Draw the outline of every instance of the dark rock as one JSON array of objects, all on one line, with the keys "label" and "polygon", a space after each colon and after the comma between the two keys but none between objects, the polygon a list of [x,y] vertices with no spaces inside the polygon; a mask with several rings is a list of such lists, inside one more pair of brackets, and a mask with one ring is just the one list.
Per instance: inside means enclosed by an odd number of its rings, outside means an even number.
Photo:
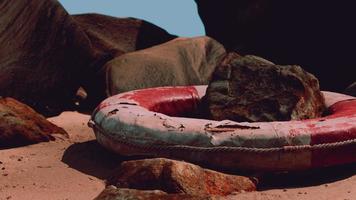
[{"label": "dark rock", "polygon": [[356,82],[354,82],[354,83],[347,87],[345,91],[344,92],[344,93],[349,95],[354,96],[356,97]]},{"label": "dark rock", "polygon": [[72,106],[72,100],[76,92],[80,85],[81,79],[85,77],[85,72],[96,60],[98,55],[92,52],[90,42],[85,33],[79,28],[68,14],[56,0],[43,0],[21,1],[4,0],[0,2],[0,70],[0,96],[6,96],[13,97],[29,105],[41,113],[50,115],[57,114],[63,110]]},{"label": "dark rock", "polygon": [[[13,2],[9,0],[0,2],[0,45],[0,95],[15,98],[29,105],[39,112],[48,116],[58,114],[64,110],[75,109],[76,100],[80,100],[81,106],[91,108],[108,96],[105,91],[106,87],[105,71],[103,67],[105,63],[122,54],[162,43],[175,38],[164,30],[154,25],[142,20],[128,18],[122,19],[96,14],[70,16],[56,0],[34,0],[28,3],[23,1]],[[79,87],[83,88],[86,93],[85,100],[75,96]]]},{"label": "dark rock", "polygon": [[184,194],[168,194],[162,191],[156,190],[144,190],[146,191],[141,190],[129,189],[117,188],[113,186],[108,186],[100,195],[93,200],[125,200],[129,199],[138,200],[207,200],[214,199],[216,198],[205,196],[196,196]]},{"label": "dark rock", "polygon": [[318,80],[311,74],[305,71],[300,66],[280,66],[258,57],[254,56],[241,56],[235,53],[229,53],[215,69],[212,80],[209,84],[206,95],[203,100],[207,106],[210,114],[213,119],[218,120],[228,119],[236,121],[246,121],[250,122],[263,121],[274,121],[295,120],[313,118],[321,116],[325,108],[325,101],[323,96],[319,89]]},{"label": "dark rock", "polygon": [[150,159],[130,161],[123,162],[118,170],[117,174],[108,182],[121,188],[128,188],[146,190],[161,190],[168,193],[182,193],[201,196],[208,195],[220,195],[225,196],[235,192],[246,191],[252,191],[256,190],[256,186],[249,178],[240,176],[225,174],[199,167],[199,166],[180,161],[159,158],[157,159]]},{"label": "dark rock", "polygon": [[131,18],[119,18],[96,14],[83,14],[72,16],[75,21],[87,35],[92,45],[92,50],[96,52],[97,55],[102,55],[95,65],[99,68],[94,68],[88,75],[84,81],[83,85],[88,95],[87,99],[85,101],[86,107],[94,107],[107,96],[105,82],[106,84],[106,76],[104,68],[105,63],[125,53],[143,49],[166,42],[172,39],[176,38],[176,36],[170,34],[162,28],[143,20]]},{"label": "dark rock", "polygon": [[317,0],[311,1],[305,0],[295,1],[273,0],[266,1],[260,0],[195,0],[198,5],[198,10],[206,29],[207,35],[222,43],[229,51],[232,50],[244,55],[257,55],[280,64],[297,64],[303,66],[304,69],[313,74],[320,80],[321,89],[333,91],[342,91],[349,85],[355,81],[355,72],[356,61],[353,57],[353,50],[356,45],[356,31],[351,24],[353,24],[356,17],[354,10],[353,2],[338,2]]},{"label": "dark rock", "polygon": [[107,78],[107,87],[108,95],[113,95],[118,93],[142,88],[162,86],[193,85],[207,84],[210,77],[215,67],[225,54],[225,50],[221,44],[208,37],[199,37],[195,38],[178,38],[163,44],[139,51],[125,54],[107,63],[106,68]]},{"label": "dark rock", "polygon": [[82,14],[71,16],[88,36],[92,43],[94,49],[103,53],[109,53],[113,57],[126,53],[151,47],[168,41],[177,37],[170,34],[162,28],[143,20],[132,18],[120,18],[97,14]]},{"label": "dark rock", "polygon": [[11,98],[0,98],[0,148],[4,148],[13,147],[36,143],[41,142],[46,142],[54,139],[53,134],[60,134],[66,137],[69,135],[61,128],[60,128],[48,121],[41,115],[37,113],[29,107]]}]

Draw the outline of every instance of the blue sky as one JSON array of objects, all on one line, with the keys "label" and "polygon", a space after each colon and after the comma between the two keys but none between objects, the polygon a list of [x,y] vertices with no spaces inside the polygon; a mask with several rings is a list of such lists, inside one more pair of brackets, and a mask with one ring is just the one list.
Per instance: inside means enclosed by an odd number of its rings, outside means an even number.
[{"label": "blue sky", "polygon": [[173,34],[180,36],[191,37],[205,34],[204,28],[200,18],[199,18],[196,6],[194,0],[58,0],[66,9],[70,14],[93,13],[93,12],[118,17],[132,17],[144,19],[161,27]]}]

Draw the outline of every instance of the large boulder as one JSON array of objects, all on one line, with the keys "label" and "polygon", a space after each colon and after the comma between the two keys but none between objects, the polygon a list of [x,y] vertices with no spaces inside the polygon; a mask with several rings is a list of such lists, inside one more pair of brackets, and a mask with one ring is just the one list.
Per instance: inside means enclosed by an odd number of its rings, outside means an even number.
[{"label": "large boulder", "polygon": [[82,86],[86,99],[81,105],[93,107],[102,100],[107,97],[105,92],[106,82],[103,66],[109,61],[124,53],[146,48],[163,43],[176,37],[169,34],[163,29],[142,20],[127,18],[122,19],[96,14],[89,14],[70,16],[56,0],[35,0],[30,2],[5,0],[0,2],[0,53],[0,95],[12,97],[20,100],[45,115],[55,115],[64,110],[74,108],[77,89]]},{"label": "large boulder", "polygon": [[177,37],[170,34],[163,29],[155,25],[144,20],[132,18],[120,18],[97,14],[82,14],[78,15],[71,15],[76,22],[88,36],[91,41],[94,49],[109,54],[113,57],[126,53],[151,47],[155,45],[162,44]]},{"label": "large boulder", "polygon": [[354,96],[356,97],[356,82],[355,82],[349,86],[345,89],[344,93],[349,95]]},{"label": "large boulder", "polygon": [[55,134],[59,134],[63,136],[68,137],[68,135],[63,129],[58,127],[45,119],[43,116],[37,113],[32,109],[26,105],[21,103],[14,99],[10,98],[0,98],[0,148],[4,148],[13,147],[36,143],[49,141],[56,139],[51,135]]},{"label": "large boulder", "polygon": [[87,70],[86,75],[87,76],[83,83],[84,89],[88,95],[85,103],[87,107],[91,107],[95,106],[106,97],[106,77],[105,70],[102,69],[105,63],[123,54],[151,47],[155,45],[162,44],[177,37],[170,34],[162,28],[143,20],[131,18],[120,18],[97,14],[82,14],[72,16],[76,23],[86,34],[91,42],[93,51],[98,55],[102,55],[95,65],[98,68],[91,68]]},{"label": "large boulder", "polygon": [[249,1],[243,0],[195,0],[198,6],[198,10],[204,24],[208,36],[212,37],[223,44],[229,50],[233,50],[245,55],[250,54],[259,56],[280,64],[297,64],[303,66],[304,69],[315,75],[320,80],[321,90],[342,91],[355,80],[355,69],[356,61],[353,57],[353,50],[356,45],[356,31],[351,24],[353,24],[356,17],[354,10],[353,2],[340,2],[316,0],[312,1],[306,0],[295,1],[273,0],[266,1],[260,0],[253,0]]},{"label": "large boulder", "polygon": [[161,190],[168,193],[181,193],[200,196],[211,195],[218,195],[225,196],[236,192],[245,191],[252,191],[256,190],[256,186],[250,178],[234,175],[230,175],[202,168],[196,165],[180,161],[171,160],[169,159],[158,158],[156,159],[149,159],[129,161],[123,162],[114,176],[109,180],[109,184],[111,184],[121,188],[126,188],[146,190]]},{"label": "large boulder", "polygon": [[71,106],[73,97],[80,85],[80,79],[86,70],[92,63],[96,63],[96,57],[91,50],[90,42],[85,33],[81,30],[58,2],[57,0],[42,0],[22,1],[2,0],[0,6],[0,96],[6,96],[13,97],[29,105],[38,111],[44,114],[55,114],[66,108]]},{"label": "large boulder", "polygon": [[225,50],[223,46],[214,40],[208,37],[199,37],[195,38],[178,38],[163,44],[139,51],[134,52],[123,55],[116,58],[106,64],[107,90],[108,95],[113,95],[118,93],[136,89],[151,87],[164,86],[192,85],[207,84],[210,77],[215,67],[225,54]]},{"label": "large boulder", "polygon": [[207,107],[209,115],[216,120],[221,120],[228,119],[236,121],[246,121],[250,122],[265,121],[275,121],[296,120],[320,117],[324,112],[326,107],[323,95],[320,91],[318,81],[313,75],[305,71],[300,66],[280,66],[258,57],[254,56],[241,56],[236,53],[229,53],[217,67],[214,72],[213,77],[208,86],[206,94],[203,101]]}]

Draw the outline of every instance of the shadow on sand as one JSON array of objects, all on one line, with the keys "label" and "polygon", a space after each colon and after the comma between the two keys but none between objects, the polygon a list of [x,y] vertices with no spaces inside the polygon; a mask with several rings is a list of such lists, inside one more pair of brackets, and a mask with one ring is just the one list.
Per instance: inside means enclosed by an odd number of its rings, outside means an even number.
[{"label": "shadow on sand", "polygon": [[[83,173],[94,176],[100,179],[104,180],[109,178],[119,166],[121,162],[129,160],[142,159],[149,157],[137,156],[127,157],[112,153],[101,146],[95,141],[89,141],[87,142],[72,144],[65,152],[62,158],[62,162],[66,163],[70,167],[75,169]],[[348,178],[356,175],[356,163],[351,164],[333,167],[318,169],[297,172],[281,173],[270,173],[257,176],[260,182],[258,188],[260,190],[283,188],[289,188],[315,186],[330,183]],[[248,176],[252,174],[243,174]]]},{"label": "shadow on sand", "polygon": [[284,173],[272,174],[266,174],[261,176],[260,181],[259,190],[263,190],[280,188],[287,188],[304,187],[321,185],[331,183],[337,181],[343,180],[356,175],[356,163],[351,164],[343,165],[338,166],[323,168],[304,171]]},{"label": "shadow on sand", "polygon": [[119,166],[121,162],[128,160],[143,159],[143,157],[127,157],[112,153],[101,146],[95,140],[71,145],[64,153],[62,158],[62,162],[66,163],[68,166],[81,172],[86,174],[91,175],[103,180],[109,178],[113,173]]}]

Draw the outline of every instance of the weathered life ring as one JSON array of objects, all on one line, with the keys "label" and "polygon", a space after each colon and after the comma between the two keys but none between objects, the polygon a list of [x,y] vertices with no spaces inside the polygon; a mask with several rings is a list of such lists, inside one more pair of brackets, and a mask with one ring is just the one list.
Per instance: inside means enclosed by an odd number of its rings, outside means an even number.
[{"label": "weathered life ring", "polygon": [[329,92],[323,92],[331,114],[320,118],[298,121],[276,122],[240,123],[228,120],[220,121],[179,117],[175,117],[196,109],[199,100],[205,94],[206,86],[184,86],[182,87],[162,87],[132,91],[113,96],[103,101],[94,112],[89,124],[94,130],[98,142],[108,149],[123,155],[146,155],[182,159],[188,161],[226,169],[241,169],[270,171],[297,170],[314,168],[356,162],[356,97]]}]

